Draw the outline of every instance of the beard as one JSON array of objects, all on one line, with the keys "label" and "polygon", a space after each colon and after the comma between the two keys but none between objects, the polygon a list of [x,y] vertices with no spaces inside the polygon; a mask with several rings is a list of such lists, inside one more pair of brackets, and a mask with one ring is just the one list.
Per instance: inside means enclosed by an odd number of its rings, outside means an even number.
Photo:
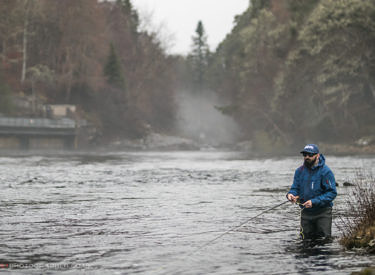
[{"label": "beard", "polygon": [[310,159],[305,159],[304,161],[304,165],[308,168],[311,169],[314,165],[317,159],[317,155],[316,157],[312,159],[308,158]]}]

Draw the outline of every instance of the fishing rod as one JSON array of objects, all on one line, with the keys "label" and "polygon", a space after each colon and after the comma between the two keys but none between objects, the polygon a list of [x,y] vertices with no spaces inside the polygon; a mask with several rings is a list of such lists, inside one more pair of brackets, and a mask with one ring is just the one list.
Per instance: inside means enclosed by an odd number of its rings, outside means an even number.
[{"label": "fishing rod", "polygon": [[252,220],[260,216],[265,213],[266,213],[283,205],[289,202],[288,200],[287,200],[271,208],[267,209],[256,215],[246,220],[237,226],[231,228],[223,233],[219,235],[213,239],[207,242],[192,252],[187,255],[190,256],[194,254],[200,250],[208,246],[225,235],[240,228],[241,227]]}]

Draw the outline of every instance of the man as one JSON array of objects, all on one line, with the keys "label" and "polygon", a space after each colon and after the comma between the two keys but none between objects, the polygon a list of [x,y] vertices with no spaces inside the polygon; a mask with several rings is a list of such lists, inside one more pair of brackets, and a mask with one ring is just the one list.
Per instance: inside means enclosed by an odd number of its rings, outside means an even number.
[{"label": "man", "polygon": [[304,164],[295,171],[293,183],[290,190],[287,194],[287,199],[294,203],[298,203],[302,209],[301,218],[301,237],[304,239],[331,238],[332,213],[333,201],[337,195],[336,186],[334,175],[330,169],[325,163],[324,155],[319,153],[319,149],[317,145],[308,143],[300,153],[304,156]]}]

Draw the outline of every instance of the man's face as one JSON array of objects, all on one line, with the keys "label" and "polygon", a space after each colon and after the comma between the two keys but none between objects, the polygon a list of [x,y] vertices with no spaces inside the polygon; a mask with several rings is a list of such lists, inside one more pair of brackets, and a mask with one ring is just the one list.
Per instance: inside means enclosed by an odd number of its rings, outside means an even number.
[{"label": "man's face", "polygon": [[305,153],[306,152],[302,153],[304,158],[304,162],[307,167],[312,167],[315,163],[319,157],[319,154]]}]

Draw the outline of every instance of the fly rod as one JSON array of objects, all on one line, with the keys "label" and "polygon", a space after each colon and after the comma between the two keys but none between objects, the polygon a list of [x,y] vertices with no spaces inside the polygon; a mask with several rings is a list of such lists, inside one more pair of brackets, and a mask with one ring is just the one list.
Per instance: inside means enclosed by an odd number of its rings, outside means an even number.
[{"label": "fly rod", "polygon": [[289,202],[290,201],[284,201],[284,202],[265,210],[258,214],[246,220],[237,226],[233,227],[219,235],[213,239],[205,243],[192,252],[187,255],[190,256],[194,254],[200,250],[208,246],[214,242],[230,232],[234,231],[238,229],[247,223],[263,214],[268,212],[276,208]]}]

